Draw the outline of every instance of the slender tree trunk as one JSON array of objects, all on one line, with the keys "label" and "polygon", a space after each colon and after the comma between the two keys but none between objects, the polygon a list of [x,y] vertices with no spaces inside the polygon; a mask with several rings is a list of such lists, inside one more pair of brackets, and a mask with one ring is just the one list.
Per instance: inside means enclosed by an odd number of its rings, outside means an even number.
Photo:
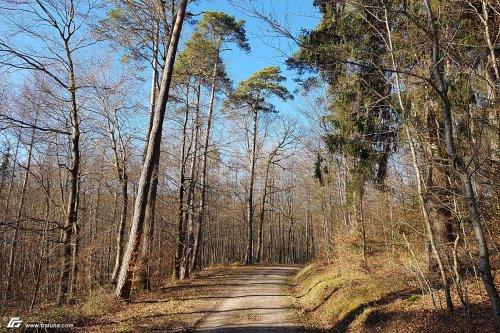
[{"label": "slender tree trunk", "polygon": [[140,268],[138,280],[143,290],[151,290],[151,284],[150,278],[151,274],[151,260],[155,221],[156,217],[157,195],[159,179],[159,154],[154,161],[154,172],[153,170],[151,185],[148,192],[148,202],[146,207],[144,227],[142,238],[142,242]]},{"label": "slender tree trunk", "polygon": [[[437,247],[435,236],[428,210],[422,182],[422,177],[419,165],[418,164],[417,156],[414,143],[408,125],[404,123],[404,128],[406,133],[412,158],[412,165],[416,176],[418,196],[424,220],[431,249],[438,265],[442,283],[445,290],[445,294],[447,309],[449,312],[453,312],[453,304],[450,291],[450,287],[443,261]],[[388,45],[391,56],[392,66],[395,71],[397,68],[393,50],[391,31],[388,24],[387,9],[385,11],[386,27],[388,35]],[[399,106],[404,114],[405,108],[401,93],[401,89],[399,75],[400,74],[396,73],[396,87]]]},{"label": "slender tree trunk", "polygon": [[44,219],[45,225],[41,238],[39,250],[38,256],[39,255],[37,268],[36,272],[35,283],[35,289],[31,300],[29,312],[33,310],[40,287],[41,281],[41,275],[42,267],[44,260],[44,251],[49,225],[50,204],[50,200],[48,195],[46,195],[45,200],[45,215]]},{"label": "slender tree trunk", "polygon": [[409,129],[407,125],[404,125],[410,148],[412,157],[412,162],[417,181],[417,190],[423,216],[431,249],[438,265],[442,283],[445,290],[445,294],[447,309],[449,312],[453,312],[453,304],[450,291],[450,287],[443,261],[437,247],[434,230],[433,230],[430,217],[428,211],[421,178],[420,168],[418,165],[417,156]]},{"label": "slender tree trunk", "polygon": [[265,205],[267,193],[268,181],[269,175],[269,171],[274,155],[271,155],[268,160],[266,165],[266,169],[264,179],[262,192],[261,197],[261,201],[259,217],[258,241],[257,248],[257,254],[256,263],[260,263],[262,257],[263,247],[263,237],[264,239],[263,231],[263,227],[265,215]]},{"label": "slender tree trunk", "polygon": [[120,271],[116,291],[117,298],[124,300],[130,300],[134,272],[141,240],[147,203],[148,194],[151,183],[151,179],[154,169],[154,162],[160,153],[160,144],[165,113],[166,105],[168,98],[176,54],[186,10],[188,0],[183,0],[180,4],[175,23],[173,28],[166,59],[159,92],[155,108],[155,112],[147,149],[143,166],[141,172],[129,240]]},{"label": "slender tree trunk", "polygon": [[[484,27],[485,40],[488,46],[490,62],[493,69],[493,78],[492,78],[489,70],[487,70],[486,77],[489,84],[489,97],[495,106],[499,102],[500,92],[500,71],[495,43],[492,40],[490,22],[490,6],[495,6],[489,2],[491,1],[482,0],[482,12],[477,11],[478,16]],[[490,125],[493,129],[490,142],[492,152],[498,151],[500,139],[500,131],[498,131],[498,126],[500,122],[500,111],[497,107],[495,111],[489,112],[489,117]],[[497,11],[496,15],[498,15]]]},{"label": "slender tree trunk", "polygon": [[207,181],[208,177],[207,172],[209,144],[215,98],[215,94],[217,79],[219,49],[218,47],[216,54],[216,61],[213,69],[212,82],[210,93],[209,110],[207,118],[207,126],[205,134],[201,166],[201,185],[200,202],[198,218],[196,227],[194,243],[191,260],[191,270],[201,267],[195,267],[198,260],[202,237],[204,218],[205,220],[206,193]]},{"label": "slender tree trunk", "polygon": [[[8,273],[7,282],[7,295],[10,295],[12,292],[12,281],[14,270],[14,265],[18,242],[19,230],[21,221],[24,211],[24,206],[28,181],[30,170],[34,140],[35,136],[35,128],[32,129],[31,137],[28,150],[28,153],[24,176],[19,204],[16,217],[14,234],[11,243],[11,249],[9,257]],[[35,127],[36,125],[36,119],[35,121]]]},{"label": "slender tree trunk", "polygon": [[117,171],[120,173],[119,178],[121,185],[121,208],[120,219],[117,230],[116,239],[116,249],[115,263],[111,278],[112,283],[115,284],[116,283],[121,261],[123,252],[123,242],[128,211],[128,177],[125,171],[119,170]]},{"label": "slender tree trunk", "polygon": [[310,242],[311,246],[310,251],[311,255],[311,259],[315,259],[315,242],[313,221],[311,218],[310,225]]},{"label": "slender tree trunk", "polygon": [[439,35],[429,0],[423,0],[427,13],[432,41],[432,67],[431,74],[438,91],[442,104],[442,109],[444,120],[444,138],[446,149],[453,166],[458,173],[463,186],[464,194],[468,209],[470,218],[474,231],[479,253],[480,262],[479,266],[482,280],[491,303],[496,328],[500,330],[500,299],[498,291],[494,283],[494,279],[492,275],[489,257],[489,252],[480,218],[476,197],[473,189],[471,177],[462,158],[457,152],[453,136],[453,124],[451,108],[451,102],[448,96],[448,88],[443,71],[442,60],[440,54]]},{"label": "slender tree trunk", "polygon": [[357,209],[358,219],[360,223],[360,228],[362,240],[362,264],[364,269],[368,270],[367,253],[366,229],[366,223],[364,217],[363,203],[364,195],[364,190],[363,187],[360,191],[359,196],[359,200]]},{"label": "slender tree trunk", "polygon": [[[71,258],[71,274],[70,272],[71,281],[70,288],[68,294],[68,301],[72,302],[76,301],[76,294],[78,286],[79,264],[78,258],[79,256],[80,243],[81,239],[80,228],[80,224],[77,219],[73,225],[73,240]],[[76,206],[79,207],[79,201],[80,199],[78,194],[77,197],[77,201]],[[77,191],[79,192],[80,183],[78,181],[78,187]]]},{"label": "slender tree trunk", "polygon": [[[482,0],[482,13],[477,13],[484,27],[484,32],[485,38],[489,51],[489,55],[491,63],[494,73],[497,86],[500,82],[500,70],[498,64],[495,47],[494,43],[492,41],[490,29],[489,18],[489,7],[490,5],[488,0]],[[499,88],[495,89],[496,90]]]},{"label": "slender tree trunk", "polygon": [[15,151],[13,161],[14,161],[11,172],[9,183],[9,187],[7,193],[6,203],[4,212],[3,221],[2,221],[4,225],[7,224],[8,214],[9,216],[10,205],[12,194],[12,193],[14,186],[14,181],[16,169],[16,164],[19,151],[19,147],[21,143],[21,138],[20,133],[17,138],[16,148]]},{"label": "slender tree trunk", "polygon": [[[139,276],[138,280],[143,290],[150,290],[151,260],[152,247],[154,228],[156,213],[156,201],[158,184],[159,166],[159,155],[154,157],[153,166],[152,181],[148,192],[144,226],[141,253]],[[143,163],[145,158],[155,115],[155,110],[159,64],[158,58],[159,54],[158,48],[159,42],[159,31],[160,19],[159,14],[157,15],[154,30],[155,32],[153,42],[153,53],[152,76],[150,94],[149,117],[147,138],[143,155]]]},{"label": "slender tree trunk", "polygon": [[[198,147],[199,125],[201,94],[201,79],[199,79],[197,85],[196,111],[193,129],[194,133],[192,142],[193,149],[190,169],[188,195],[187,193],[186,206],[188,211],[184,215],[184,225],[186,225],[186,234],[185,238],[186,245],[184,249],[182,262],[185,278],[189,277],[191,270],[194,266],[192,264],[193,251],[195,239],[194,229],[195,227],[195,211],[194,202],[196,179],[196,166]],[[195,258],[194,260],[199,260]]]},{"label": "slender tree trunk", "polygon": [[77,221],[78,205],[78,183],[80,168],[80,137],[78,111],[76,97],[76,83],[74,73],[74,69],[71,52],[66,40],[65,44],[68,67],[69,83],[71,127],[72,129],[70,137],[71,161],[68,168],[70,176],[69,195],[67,202],[66,219],[63,229],[63,235],[62,239],[63,247],[63,255],[61,265],[61,271],[57,301],[58,304],[62,304],[68,301],[68,294],[71,289],[70,275],[72,263],[72,240],[74,225]]},{"label": "slender tree trunk", "polygon": [[182,131],[182,136],[181,153],[179,169],[179,183],[177,199],[177,247],[174,260],[174,266],[173,279],[176,280],[185,278],[185,267],[181,267],[182,265],[181,261],[187,259],[182,255],[187,247],[185,242],[186,238],[185,231],[186,228],[185,223],[185,214],[186,212],[184,199],[185,189],[186,150],[187,130],[187,126],[189,118],[189,87],[189,83],[187,84],[186,99],[186,107]]},{"label": "slender tree trunk", "polygon": [[307,195],[306,205],[306,209],[305,224],[306,222],[305,231],[305,245],[306,249],[305,258],[306,262],[308,262],[310,258],[310,230],[309,225],[310,217],[309,200],[309,196]]},{"label": "slender tree trunk", "polygon": [[146,140],[143,154],[142,158],[144,163],[145,157],[153,124],[154,119],[157,89],[159,70],[159,28],[160,20],[157,16],[154,28],[154,37],[152,41],[153,45],[152,62],[152,68],[151,81],[149,101],[149,109],[148,128],[146,136]]},{"label": "slender tree trunk", "polygon": [[252,140],[250,168],[250,174],[249,193],[247,201],[247,244],[245,258],[245,264],[253,264],[253,233],[254,203],[254,197],[253,199],[254,191],[255,168],[256,162],[256,154],[258,119],[258,112],[255,110],[253,110],[253,123]]},{"label": "slender tree trunk", "polygon": [[[113,110],[113,115],[108,114],[108,133],[110,138],[116,176],[120,185],[121,208],[120,219],[118,225],[116,236],[116,251],[115,262],[112,274],[111,275],[111,282],[116,285],[116,282],[123,254],[123,245],[124,235],[128,212],[128,180],[126,160],[126,148],[123,144],[123,140],[117,112],[117,110]],[[113,214],[114,219],[116,216],[116,206],[117,198],[115,195],[115,202]],[[115,121],[109,120],[112,115]]]}]

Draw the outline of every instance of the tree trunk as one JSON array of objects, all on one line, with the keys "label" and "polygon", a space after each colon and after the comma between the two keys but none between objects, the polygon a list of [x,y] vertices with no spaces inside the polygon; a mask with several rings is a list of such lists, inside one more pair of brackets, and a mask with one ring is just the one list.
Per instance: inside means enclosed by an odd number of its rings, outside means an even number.
[{"label": "tree trunk", "polygon": [[119,177],[121,184],[121,207],[120,220],[117,231],[116,238],[116,249],[115,263],[111,278],[112,283],[115,284],[116,283],[119,270],[121,262],[123,251],[123,242],[128,211],[128,176],[124,171]]},{"label": "tree trunk", "polygon": [[[13,161],[14,161],[11,173],[7,195],[5,207],[4,214],[2,222],[5,226],[7,223],[8,216],[9,214],[10,204],[12,193],[14,187],[15,169],[16,164],[19,151],[19,147],[21,143],[21,138],[20,133],[17,138],[16,148],[15,150],[14,157]],[[8,293],[5,292],[3,295],[4,299],[8,297]],[[3,261],[1,261],[0,264],[0,268],[3,268]],[[3,245],[4,243],[4,239],[0,239],[2,240],[1,244]],[[6,292],[8,288],[5,288]]]},{"label": "tree trunk", "polygon": [[50,201],[49,195],[46,195],[45,202],[45,214],[44,218],[45,226],[41,237],[39,251],[38,255],[39,255],[37,268],[35,278],[35,289],[31,301],[29,310],[30,312],[33,310],[36,300],[38,292],[40,288],[41,278],[42,265],[44,261],[44,248],[46,245],[46,240],[49,227]]},{"label": "tree trunk", "polygon": [[151,283],[150,279],[151,275],[151,260],[155,221],[156,217],[157,195],[159,179],[159,154],[154,161],[154,165],[151,184],[148,193],[148,200],[145,214],[144,231],[143,229],[140,267],[138,280],[143,290],[151,290]]},{"label": "tree trunk", "polygon": [[180,4],[168,49],[165,65],[157,101],[155,108],[155,112],[144,163],[141,172],[129,240],[120,271],[116,291],[116,297],[123,300],[130,300],[134,271],[138,255],[142,234],[148,194],[151,183],[151,179],[154,169],[154,162],[160,153],[160,146],[164,116],[169,93],[176,54],[186,10],[188,0],[183,0]]},{"label": "tree trunk", "polygon": [[63,247],[63,255],[61,265],[61,271],[57,301],[58,304],[62,304],[68,301],[68,295],[71,288],[70,274],[72,263],[72,240],[74,225],[77,221],[78,205],[78,183],[80,168],[80,137],[78,111],[76,97],[76,83],[74,73],[74,69],[71,52],[66,40],[65,44],[68,66],[70,102],[71,127],[72,129],[70,137],[71,162],[68,168],[70,176],[69,196],[67,201],[66,220],[63,229],[63,235],[62,239]]},{"label": "tree trunk", "polygon": [[363,207],[364,191],[362,187],[359,194],[357,211],[359,224],[360,224],[360,229],[362,241],[362,264],[364,269],[368,270],[367,253],[366,229]]},{"label": "tree trunk", "polygon": [[[186,203],[187,211],[184,215],[184,224],[186,227],[186,234],[185,239],[186,245],[184,248],[183,258],[181,260],[183,268],[183,277],[188,278],[193,267],[192,263],[193,251],[195,239],[194,231],[195,223],[195,208],[194,201],[196,182],[196,166],[198,146],[199,128],[200,107],[201,97],[201,79],[198,79],[196,94],[197,94],[196,103],[196,112],[193,126],[194,136],[193,134],[192,145],[193,147],[189,179],[189,185]],[[198,260],[196,257],[194,260]]]},{"label": "tree trunk", "polygon": [[249,192],[247,203],[247,244],[245,258],[245,264],[253,264],[253,232],[254,202],[253,204],[255,170],[256,160],[257,131],[258,125],[257,123],[258,119],[258,112],[255,110],[253,110],[253,125],[252,138],[250,175]]},{"label": "tree trunk", "polygon": [[[147,199],[147,205],[145,215],[144,230],[142,244],[139,276],[138,280],[143,290],[150,290],[151,259],[152,245],[154,229],[156,209],[156,200],[158,183],[159,167],[159,153],[153,161],[153,171],[151,185],[148,192]],[[158,48],[159,42],[159,29],[160,19],[158,15],[155,24],[155,35],[153,41],[153,53],[152,76],[150,94],[149,117],[147,138],[143,155],[143,163],[145,158],[149,141],[155,113],[155,109],[159,66],[158,56],[159,54]]]},{"label": "tree trunk", "polygon": [[409,129],[407,125],[404,125],[411,152],[412,158],[412,162],[417,181],[417,190],[420,204],[424,220],[431,249],[438,266],[441,278],[441,281],[445,290],[445,294],[447,309],[449,312],[453,312],[453,306],[448,279],[441,255],[437,247],[436,237],[435,236],[427,206],[421,179],[420,167],[418,165],[417,156]]},{"label": "tree trunk", "polygon": [[[15,255],[17,250],[19,230],[21,221],[24,211],[24,204],[25,200],[28,181],[30,170],[35,133],[35,128],[32,129],[31,137],[28,150],[27,162],[26,163],[25,171],[19,204],[16,217],[14,234],[11,243],[11,249],[9,257],[7,284],[6,291],[9,296],[12,292],[12,281],[14,269]],[[35,127],[37,121],[35,119]]]},{"label": "tree trunk", "polygon": [[[71,258],[71,274],[70,272],[71,281],[70,288],[68,293],[68,297],[67,301],[72,302],[76,301],[76,297],[75,297],[78,285],[79,264],[78,260],[80,244],[81,237],[80,230],[80,224],[78,220],[73,224],[73,240]],[[77,197],[77,202],[76,206],[78,207],[79,195]],[[80,185],[78,181],[78,188]],[[79,193],[79,188],[77,189],[78,193]]]},{"label": "tree trunk", "polygon": [[186,258],[183,255],[186,247],[185,220],[185,213],[186,213],[184,200],[185,188],[186,151],[187,129],[187,125],[189,118],[189,83],[188,81],[186,95],[186,107],[182,131],[182,136],[181,153],[179,169],[179,183],[177,199],[177,247],[174,260],[174,266],[173,279],[176,280],[185,278],[185,271],[184,266],[181,273],[181,261]]},{"label": "tree trunk", "polygon": [[261,197],[261,201],[259,217],[258,241],[257,248],[257,254],[256,263],[260,263],[262,257],[263,249],[263,239],[264,237],[263,232],[263,228],[265,213],[265,205],[267,193],[268,181],[269,175],[269,171],[272,161],[274,154],[271,154],[267,162],[262,191]]},{"label": "tree trunk", "polygon": [[209,147],[210,135],[213,113],[215,98],[215,94],[217,79],[219,49],[218,47],[216,54],[216,61],[213,70],[212,83],[210,93],[209,110],[207,118],[207,126],[205,134],[201,166],[201,185],[200,202],[198,218],[196,227],[195,236],[191,260],[191,270],[202,267],[195,267],[198,260],[202,237],[204,219],[205,219],[206,192],[207,182],[208,149]]},{"label": "tree trunk", "polygon": [[489,258],[489,252],[480,218],[475,195],[472,185],[471,177],[461,156],[459,156],[455,146],[453,135],[453,123],[451,109],[451,102],[448,96],[448,88],[443,73],[440,54],[439,37],[429,0],[423,0],[427,11],[431,36],[433,45],[432,52],[432,69],[431,73],[437,87],[442,103],[442,109],[444,120],[444,140],[446,145],[446,149],[453,166],[459,175],[464,189],[464,196],[468,207],[469,215],[474,231],[479,253],[480,264],[479,266],[482,279],[489,298],[491,303],[496,328],[500,330],[500,297],[494,283]]}]

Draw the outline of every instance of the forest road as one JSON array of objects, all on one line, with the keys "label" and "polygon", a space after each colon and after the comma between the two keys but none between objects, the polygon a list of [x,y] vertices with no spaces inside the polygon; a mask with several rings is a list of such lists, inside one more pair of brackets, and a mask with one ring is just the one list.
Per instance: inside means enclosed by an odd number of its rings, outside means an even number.
[{"label": "forest road", "polygon": [[227,275],[230,280],[227,285],[229,296],[215,309],[209,313],[197,327],[196,332],[213,333],[258,333],[262,332],[271,333],[281,333],[300,332],[294,321],[294,316],[291,299],[290,286],[287,278],[298,271],[299,266],[256,266],[254,270]]}]

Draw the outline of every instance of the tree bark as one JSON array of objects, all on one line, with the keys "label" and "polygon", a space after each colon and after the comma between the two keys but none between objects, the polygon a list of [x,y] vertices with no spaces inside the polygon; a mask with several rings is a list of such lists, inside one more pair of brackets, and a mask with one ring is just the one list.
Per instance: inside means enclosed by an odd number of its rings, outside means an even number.
[{"label": "tree bark", "polygon": [[441,277],[441,281],[445,290],[445,294],[447,309],[449,312],[453,312],[453,304],[450,291],[450,286],[443,261],[440,253],[438,249],[435,235],[429,214],[422,184],[420,168],[418,165],[417,156],[408,125],[404,125],[411,152],[412,158],[412,163],[416,177],[417,183],[417,188],[418,196],[424,220],[431,249],[437,263]]},{"label": "tree bark", "polygon": [[71,270],[72,254],[72,240],[74,225],[77,221],[78,205],[78,183],[80,168],[80,136],[78,112],[76,97],[76,84],[74,72],[74,67],[70,47],[66,39],[65,44],[66,54],[68,66],[70,102],[71,132],[70,138],[71,160],[70,165],[68,168],[70,176],[69,196],[67,201],[66,220],[63,229],[63,235],[62,239],[63,247],[63,255],[61,263],[61,271],[57,301],[58,304],[62,304],[68,301],[68,295],[71,288],[70,274]]},{"label": "tree bark", "polygon": [[154,160],[159,156],[163,122],[165,115],[166,104],[168,100],[172,76],[177,49],[184,20],[188,0],[183,0],[180,5],[172,32],[171,40],[169,46],[157,101],[155,107],[155,112],[147,149],[143,166],[141,172],[129,240],[120,271],[116,291],[116,298],[124,300],[130,301],[134,271],[138,255],[142,234],[148,194],[151,183],[151,179],[154,169]]},{"label": "tree bark", "polygon": [[218,47],[216,54],[216,59],[213,71],[212,81],[210,93],[209,110],[207,118],[207,126],[205,134],[202,158],[201,167],[201,184],[200,203],[193,248],[191,260],[191,270],[198,269],[197,264],[200,254],[200,248],[202,240],[203,225],[205,217],[206,195],[207,181],[208,177],[207,172],[209,143],[215,98],[215,94],[217,79],[219,49]]},{"label": "tree bark", "polygon": [[183,256],[187,244],[185,243],[186,239],[185,214],[186,212],[184,199],[185,189],[185,180],[186,158],[187,125],[189,118],[189,93],[190,83],[188,82],[186,92],[186,107],[182,131],[181,154],[179,168],[179,182],[177,198],[177,247],[174,260],[174,266],[173,279],[176,280],[185,278],[186,271],[184,266],[181,268],[182,264]]},{"label": "tree bark", "polygon": [[[183,268],[183,277],[188,278],[194,266],[192,264],[193,251],[195,239],[195,207],[194,203],[195,199],[196,177],[196,170],[198,149],[199,125],[201,94],[201,79],[198,79],[196,94],[197,94],[196,101],[196,112],[193,127],[193,132],[192,147],[193,147],[191,163],[190,167],[189,184],[186,202],[186,206],[187,210],[184,215],[184,224],[186,227],[186,245],[184,249],[183,256],[181,260]],[[194,258],[194,260],[199,260],[199,258]]]},{"label": "tree bark", "polygon": [[159,154],[154,161],[154,166],[151,184],[148,193],[148,202],[146,207],[144,227],[142,238],[141,258],[140,263],[140,269],[138,277],[138,280],[143,290],[151,290],[151,265],[152,257],[151,259],[155,223],[156,217],[157,195],[159,179]]},{"label": "tree bark", "polygon": [[[414,143],[408,125],[404,123],[404,129],[406,133],[411,154],[412,160],[412,165],[415,173],[417,184],[417,191],[423,217],[426,228],[431,250],[438,265],[442,283],[445,290],[445,297],[448,312],[453,312],[453,306],[448,279],[442,258],[437,246],[436,239],[427,205],[426,197],[424,191],[421,172],[419,167]],[[393,69],[397,71],[397,67],[394,55],[391,32],[388,22],[387,9],[385,9],[385,18],[386,28],[388,35],[388,45],[391,57],[392,65]],[[398,73],[396,73],[396,91],[399,105],[404,114],[405,108],[401,93],[400,79]]]},{"label": "tree bark", "polygon": [[[152,246],[156,213],[156,200],[158,183],[159,167],[159,155],[153,160],[153,171],[151,185],[148,192],[143,235],[141,254],[141,260],[139,276],[138,280],[143,290],[150,290],[151,286],[150,280],[151,270],[151,260]],[[147,138],[143,155],[143,163],[146,154],[154,118],[155,113],[155,109],[159,67],[159,59],[158,61],[159,52],[158,48],[159,42],[159,31],[160,19],[159,14],[157,15],[154,29],[153,50],[152,76],[150,94],[149,117]]]},{"label": "tree bark", "polygon": [[263,247],[263,237],[264,239],[263,231],[263,227],[265,215],[265,204],[267,193],[269,171],[272,161],[272,157],[270,157],[267,162],[262,191],[261,196],[260,210],[259,217],[258,241],[257,248],[257,254],[256,263],[260,263],[262,257]]},{"label": "tree bark", "polygon": [[250,174],[249,192],[247,202],[247,244],[245,256],[245,264],[249,265],[253,263],[253,233],[254,203],[254,182],[255,176],[256,154],[258,119],[258,112],[255,110],[253,110],[253,123],[252,138]]},{"label": "tree bark", "polygon": [[39,255],[38,262],[35,278],[35,289],[31,300],[30,305],[29,311],[32,311],[34,307],[39,289],[40,289],[41,277],[42,265],[44,261],[44,249],[46,245],[46,240],[49,227],[50,201],[48,193],[45,198],[45,214],[44,218],[45,226],[41,237],[39,250],[38,257]]},{"label": "tree bark", "polygon": [[121,185],[121,192],[120,190],[121,198],[121,208],[120,219],[117,230],[116,239],[116,250],[115,263],[111,278],[112,283],[115,284],[116,283],[121,261],[123,252],[123,242],[128,211],[128,177],[126,173],[121,171],[117,171],[121,174],[119,178]]},{"label": "tree bark", "polygon": [[[73,240],[71,258],[71,274],[70,272],[71,281],[70,288],[68,293],[68,297],[67,301],[74,303],[76,299],[76,295],[78,286],[79,264],[78,258],[79,256],[80,243],[81,239],[80,230],[80,224],[77,219],[73,225]],[[78,207],[80,198],[77,194],[77,202],[76,206]],[[78,187],[77,192],[79,192],[80,183],[78,181]]]},{"label": "tree bark", "polygon": [[471,177],[462,158],[458,153],[455,144],[453,136],[453,123],[451,109],[451,102],[448,96],[448,86],[445,79],[441,62],[439,36],[432,10],[430,5],[429,0],[423,0],[427,13],[432,41],[432,68],[431,73],[432,77],[435,82],[442,104],[442,109],[444,120],[444,139],[447,152],[454,168],[458,173],[463,186],[463,190],[469,213],[469,217],[473,227],[478,248],[480,262],[479,266],[481,277],[491,303],[495,326],[500,330],[500,297],[494,283],[489,258],[489,252],[480,218],[480,214],[477,205],[476,197],[473,189]]},{"label": "tree bark", "polygon": [[[108,128],[113,154],[114,164],[116,175],[120,185],[121,209],[120,218],[117,230],[116,239],[116,250],[115,263],[111,278],[111,283],[116,284],[118,274],[123,253],[123,242],[128,212],[128,178],[125,153],[125,148],[122,143],[122,136],[120,126],[118,126],[118,118],[115,109],[114,111],[114,122],[108,121]],[[115,130],[117,130],[118,139],[115,135]],[[118,142],[120,142],[121,147],[118,149]]]}]

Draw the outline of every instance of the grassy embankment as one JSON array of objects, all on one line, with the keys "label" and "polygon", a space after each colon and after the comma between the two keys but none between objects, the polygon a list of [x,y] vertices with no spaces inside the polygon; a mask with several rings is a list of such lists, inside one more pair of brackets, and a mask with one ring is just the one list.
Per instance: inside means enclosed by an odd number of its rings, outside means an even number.
[{"label": "grassy embankment", "polygon": [[319,332],[424,332],[428,333],[453,332],[494,332],[491,313],[488,300],[480,282],[472,279],[466,282],[470,311],[469,316],[460,302],[457,295],[453,295],[456,308],[454,314],[446,313],[443,291],[435,290],[434,295],[437,306],[434,306],[430,294],[421,294],[418,282],[410,273],[404,274],[400,268],[390,264],[385,260],[380,260],[378,264],[373,260],[367,271],[352,263],[312,264],[305,267],[292,279],[292,283],[296,300],[297,315],[301,323],[306,327],[314,328]]}]

